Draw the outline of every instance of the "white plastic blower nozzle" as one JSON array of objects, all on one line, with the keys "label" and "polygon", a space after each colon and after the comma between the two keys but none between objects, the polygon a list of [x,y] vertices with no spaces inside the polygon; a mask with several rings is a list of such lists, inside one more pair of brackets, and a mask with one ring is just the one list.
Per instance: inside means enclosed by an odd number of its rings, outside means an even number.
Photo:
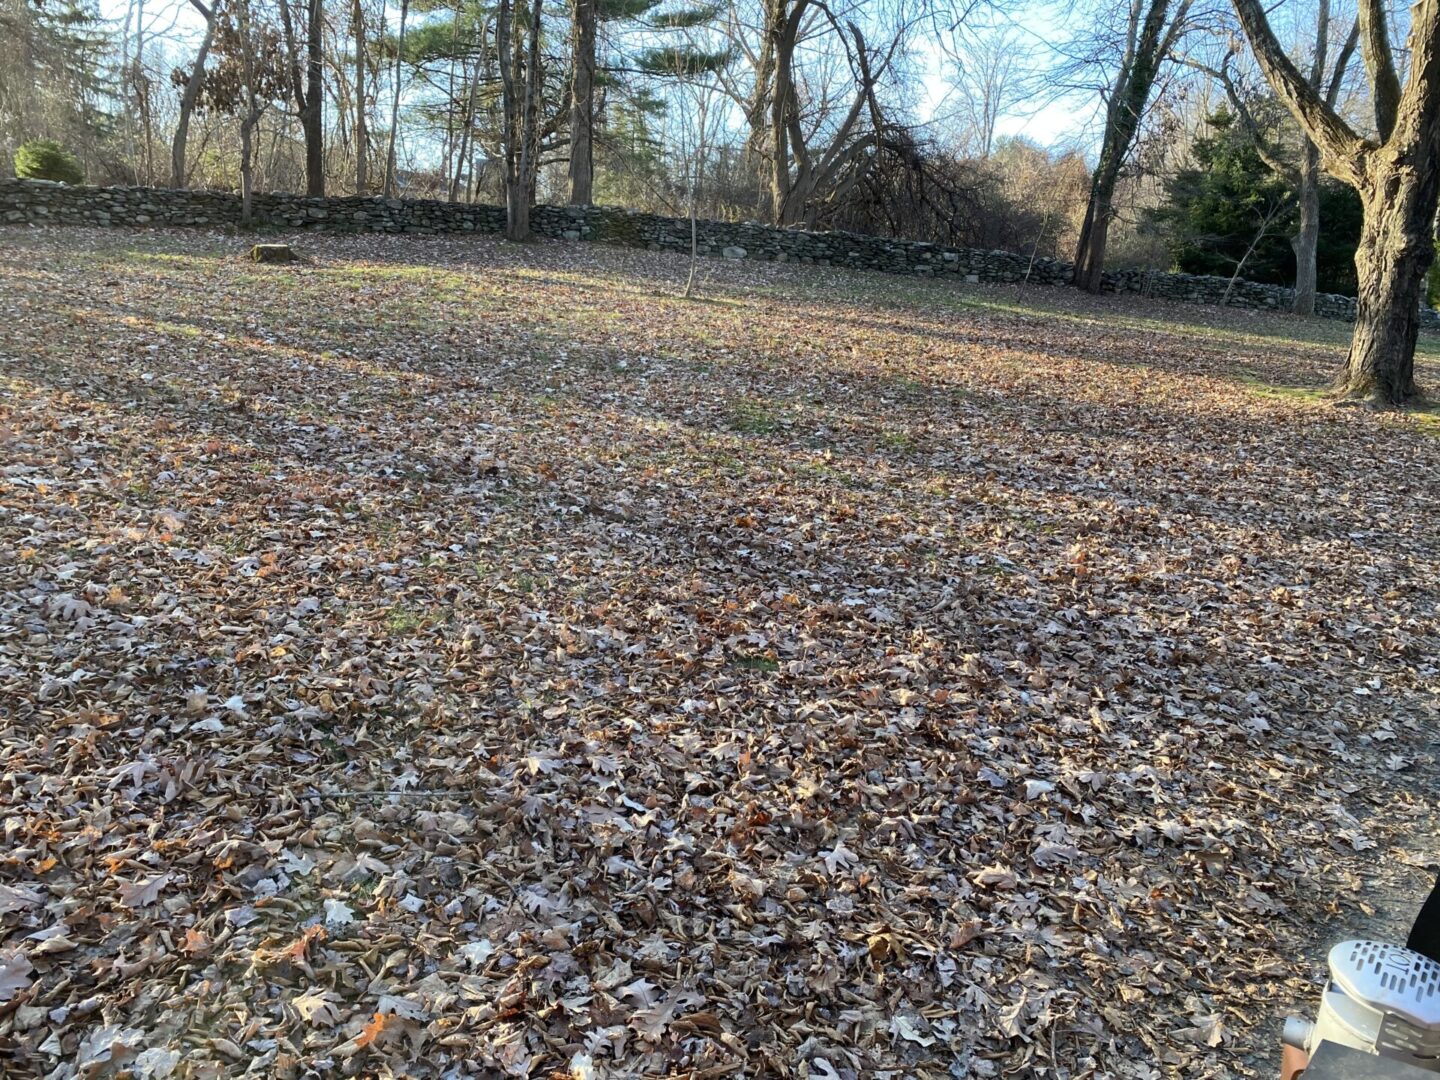
[{"label": "white plastic blower nozzle", "polygon": [[[1323,995],[1319,1014],[1305,1042],[1311,1052],[1324,1040],[1407,1063],[1434,1072],[1440,1072],[1440,964],[1406,948],[1372,941],[1355,940],[1338,943],[1329,953],[1330,980]],[[1300,1037],[1300,1030],[1287,1027],[1287,1036]]]}]

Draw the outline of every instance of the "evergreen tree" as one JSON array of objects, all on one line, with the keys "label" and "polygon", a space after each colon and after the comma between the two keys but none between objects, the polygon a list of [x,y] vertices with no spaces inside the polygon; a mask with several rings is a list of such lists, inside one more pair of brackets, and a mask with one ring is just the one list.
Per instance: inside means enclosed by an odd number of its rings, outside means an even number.
[{"label": "evergreen tree", "polygon": [[101,175],[115,123],[108,107],[116,91],[111,60],[114,42],[93,0],[50,0],[42,5],[25,0],[0,0],[0,159],[9,161],[19,144],[34,138],[51,138],[75,152],[85,172]]},{"label": "evergreen tree", "polygon": [[1196,139],[1192,147],[1194,166],[1180,170],[1165,183],[1165,202],[1150,214],[1151,223],[1163,231],[1175,267],[1186,272],[1229,277],[1244,257],[1243,276],[1252,280],[1289,284],[1293,282],[1294,257],[1286,236],[1293,228],[1296,212],[1293,195],[1260,158],[1252,143],[1223,106],[1208,118],[1209,133]]},{"label": "evergreen tree", "polygon": [[[1166,183],[1164,203],[1148,214],[1148,224],[1165,237],[1175,268],[1188,272],[1229,277],[1243,258],[1242,278],[1293,287],[1295,279],[1295,255],[1288,238],[1296,229],[1298,210],[1292,190],[1261,158],[1252,139],[1224,106],[1207,119],[1208,132],[1192,145],[1193,166],[1179,171]],[[1331,180],[1320,184],[1321,229],[1317,251],[1317,284],[1319,291],[1353,295],[1357,284],[1354,259],[1360,228],[1360,202],[1352,190]]]}]

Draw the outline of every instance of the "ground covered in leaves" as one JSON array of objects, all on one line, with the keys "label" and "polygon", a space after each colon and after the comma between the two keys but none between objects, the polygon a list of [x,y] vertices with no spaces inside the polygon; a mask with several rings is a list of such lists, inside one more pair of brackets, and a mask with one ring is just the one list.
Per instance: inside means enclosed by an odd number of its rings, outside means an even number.
[{"label": "ground covered in leaves", "polygon": [[1399,922],[1434,863],[1440,447],[1432,420],[1334,409],[1315,394],[1340,363],[1344,327],[1263,315],[789,267],[704,263],[701,301],[678,300],[683,260],[579,245],[506,246],[488,239],[295,237],[308,262],[273,269],[244,262],[245,240],[217,235],[6,229],[0,236],[0,1062],[5,1076],[1120,1077],[1263,1075],[1273,1067],[1280,1017],[1310,1001],[1326,941]]}]

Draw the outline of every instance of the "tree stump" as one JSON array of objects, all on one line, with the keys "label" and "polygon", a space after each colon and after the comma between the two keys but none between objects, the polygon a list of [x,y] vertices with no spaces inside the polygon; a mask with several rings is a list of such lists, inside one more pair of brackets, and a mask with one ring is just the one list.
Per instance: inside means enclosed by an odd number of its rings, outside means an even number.
[{"label": "tree stump", "polygon": [[297,256],[287,244],[255,244],[250,251],[250,258],[256,263],[282,263],[297,261]]}]

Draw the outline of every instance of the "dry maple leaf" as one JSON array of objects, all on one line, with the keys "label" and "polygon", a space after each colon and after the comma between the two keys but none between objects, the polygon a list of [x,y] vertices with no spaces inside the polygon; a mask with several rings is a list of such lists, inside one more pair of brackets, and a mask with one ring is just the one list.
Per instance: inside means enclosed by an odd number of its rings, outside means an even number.
[{"label": "dry maple leaf", "polygon": [[376,1011],[353,1042],[359,1049],[381,1044],[404,1025],[404,1021],[396,1013]]},{"label": "dry maple leaf", "polygon": [[292,998],[290,1003],[305,1022],[313,1026],[334,1026],[340,1018],[335,1004],[340,1000],[332,990],[312,989],[305,993]]},{"label": "dry maple leaf", "polygon": [[970,880],[976,884],[985,887],[1005,890],[1016,889],[1018,882],[1014,872],[1000,865],[994,865],[980,870],[970,875]]},{"label": "dry maple leaf", "polygon": [[170,882],[172,875],[167,872],[133,882],[122,882],[118,887],[121,903],[127,908],[140,908],[156,902],[162,889]]},{"label": "dry maple leaf", "polygon": [[323,925],[316,924],[304,929],[298,938],[288,946],[281,950],[281,956],[294,962],[302,961],[306,958],[310,945],[317,940],[323,941],[326,936],[326,931]]}]

